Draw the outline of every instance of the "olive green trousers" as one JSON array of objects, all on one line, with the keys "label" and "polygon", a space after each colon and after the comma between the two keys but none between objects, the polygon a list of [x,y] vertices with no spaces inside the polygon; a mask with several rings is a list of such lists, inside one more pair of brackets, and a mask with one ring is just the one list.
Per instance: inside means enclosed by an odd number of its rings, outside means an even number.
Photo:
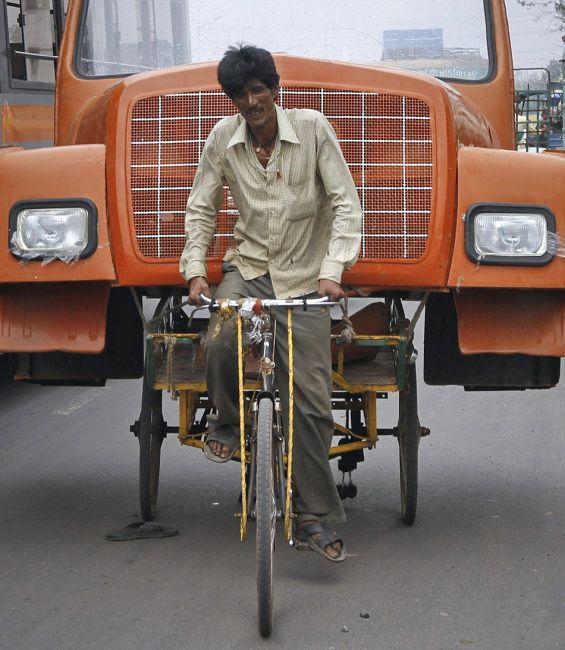
[{"label": "olive green trousers", "polygon": [[[346,518],[331,470],[328,455],[334,430],[331,402],[331,386],[330,316],[328,307],[317,307],[306,310],[294,309],[293,316],[294,369],[294,436],[293,479],[294,509],[298,516],[298,521],[314,520],[331,523],[345,522]],[[213,313],[205,346],[206,376],[208,392],[218,414],[209,416],[210,428],[229,424],[239,431],[239,411],[236,332],[233,319],[224,322],[218,334],[217,329],[219,316]],[[276,321],[275,360],[275,383],[281,401],[284,427],[288,431],[288,362],[287,309],[278,307],[271,312]],[[224,277],[216,292],[216,298],[238,299],[246,297],[275,298],[269,274],[249,281],[244,280],[235,266],[224,264]]]}]

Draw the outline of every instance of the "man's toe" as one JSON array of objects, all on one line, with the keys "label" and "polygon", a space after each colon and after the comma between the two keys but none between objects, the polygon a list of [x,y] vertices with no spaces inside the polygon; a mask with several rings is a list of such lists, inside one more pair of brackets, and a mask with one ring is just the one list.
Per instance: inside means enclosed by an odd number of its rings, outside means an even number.
[{"label": "man's toe", "polygon": [[326,553],[332,557],[334,558],[339,556],[341,550],[340,546],[336,547],[335,544],[329,544],[325,549]]},{"label": "man's toe", "polygon": [[229,454],[229,447],[219,442],[215,441],[210,441],[209,446],[213,454],[221,458],[226,458]]},{"label": "man's toe", "polygon": [[342,542],[336,541],[326,546],[324,550],[329,556],[333,558],[337,558],[341,554],[342,548]]}]

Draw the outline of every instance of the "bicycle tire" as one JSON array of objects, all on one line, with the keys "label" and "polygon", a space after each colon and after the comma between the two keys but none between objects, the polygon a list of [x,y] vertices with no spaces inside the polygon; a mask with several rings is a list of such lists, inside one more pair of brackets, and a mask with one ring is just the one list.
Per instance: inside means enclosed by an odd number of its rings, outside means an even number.
[{"label": "bicycle tire", "polygon": [[416,375],[414,366],[408,366],[405,389],[400,394],[400,413],[398,433],[401,499],[401,518],[403,523],[408,526],[413,524],[416,517],[418,490],[418,455],[421,432],[417,409],[417,390]]},{"label": "bicycle tire", "polygon": [[139,487],[140,513],[143,521],[151,521],[155,518],[159,485],[161,446],[163,441],[163,433],[164,423],[162,418],[161,405],[162,395],[160,391],[155,391],[144,385],[142,403],[142,408],[139,421]]},{"label": "bicycle tire", "polygon": [[256,436],[257,440],[256,467],[256,553],[257,575],[258,615],[259,630],[262,637],[267,637],[271,635],[273,624],[273,587],[272,580],[276,514],[275,491],[273,471],[273,404],[270,398],[265,397],[259,400],[257,416],[257,429]]}]

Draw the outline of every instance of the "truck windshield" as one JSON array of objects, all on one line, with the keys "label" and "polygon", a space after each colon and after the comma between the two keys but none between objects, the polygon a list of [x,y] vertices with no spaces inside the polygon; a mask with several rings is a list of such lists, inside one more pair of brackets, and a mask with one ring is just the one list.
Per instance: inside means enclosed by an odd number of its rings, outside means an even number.
[{"label": "truck windshield", "polygon": [[490,74],[489,35],[485,16],[488,0],[362,0],[329,4],[326,0],[187,0],[89,0],[85,4],[77,64],[79,74],[89,77],[118,76],[175,65],[219,60],[229,45],[242,42],[265,48],[273,52],[340,61],[408,69],[447,79],[481,81]]}]

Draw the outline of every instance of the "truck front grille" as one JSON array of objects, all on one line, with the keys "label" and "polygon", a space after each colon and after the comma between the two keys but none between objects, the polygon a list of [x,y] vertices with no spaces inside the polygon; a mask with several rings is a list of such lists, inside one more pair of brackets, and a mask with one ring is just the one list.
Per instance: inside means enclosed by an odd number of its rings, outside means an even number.
[{"label": "truck front grille", "polygon": [[[364,214],[361,260],[417,260],[425,254],[428,241],[432,200],[433,152],[429,105],[423,100],[403,95],[292,86],[280,88],[279,102],[282,108],[311,108],[321,111],[332,123],[356,184]],[[205,141],[216,121],[237,111],[221,91],[192,91],[142,98],[135,103],[132,116],[130,186],[135,234],[139,253],[149,261],[177,260],[185,246],[184,215],[187,200]],[[232,242],[233,228],[238,215],[229,191],[225,186],[224,202],[218,215],[217,228],[209,253],[211,259],[220,259]]]}]

